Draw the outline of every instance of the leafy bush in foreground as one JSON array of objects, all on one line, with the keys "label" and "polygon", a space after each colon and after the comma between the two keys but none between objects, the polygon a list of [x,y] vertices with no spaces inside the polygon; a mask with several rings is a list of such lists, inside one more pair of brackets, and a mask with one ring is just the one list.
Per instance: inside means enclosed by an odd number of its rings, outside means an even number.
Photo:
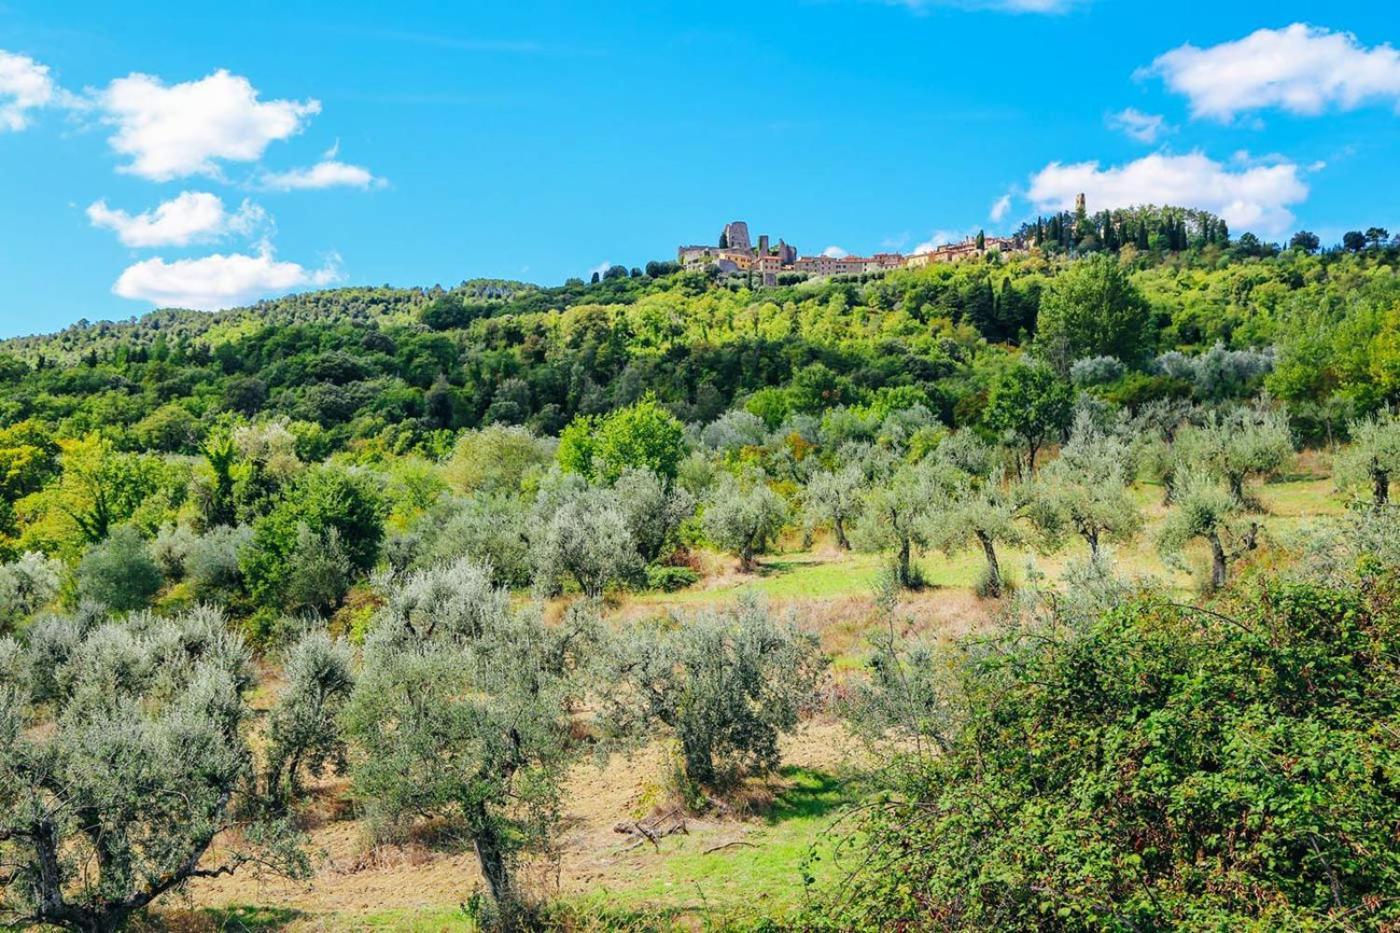
[{"label": "leafy bush in foreground", "polygon": [[904,759],[895,794],[868,811],[860,830],[860,868],[810,922],[839,928],[1090,929],[1385,927],[1400,921],[1400,844],[1394,830],[1400,823],[1400,590],[1393,573],[1339,588],[1306,583],[1270,583],[1218,611],[1185,608],[1144,596],[1071,633],[1038,630],[1033,638],[1004,637],[974,652],[960,686],[966,698],[963,722],[943,756]]}]

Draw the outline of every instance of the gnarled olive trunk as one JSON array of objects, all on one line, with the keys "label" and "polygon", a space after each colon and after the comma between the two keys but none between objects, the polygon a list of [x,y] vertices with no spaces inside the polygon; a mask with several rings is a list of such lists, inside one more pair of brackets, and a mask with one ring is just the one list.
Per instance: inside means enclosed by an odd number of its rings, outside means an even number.
[{"label": "gnarled olive trunk", "polygon": [[1221,589],[1227,581],[1228,574],[1227,567],[1227,556],[1218,532],[1211,532],[1208,537],[1212,553],[1212,588]]},{"label": "gnarled olive trunk", "polygon": [[983,548],[987,566],[987,595],[996,598],[1002,597],[1003,588],[998,559],[995,550],[993,538],[981,531],[977,531],[976,536]]}]

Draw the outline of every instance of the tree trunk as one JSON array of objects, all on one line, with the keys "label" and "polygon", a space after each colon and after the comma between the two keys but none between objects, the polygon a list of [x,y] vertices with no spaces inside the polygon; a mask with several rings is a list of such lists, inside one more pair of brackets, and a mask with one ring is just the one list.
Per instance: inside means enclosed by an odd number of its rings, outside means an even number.
[{"label": "tree trunk", "polygon": [[1089,531],[1084,536],[1090,548],[1092,560],[1097,561],[1100,553],[1099,533],[1096,531]]},{"label": "tree trunk", "polygon": [[912,587],[911,560],[911,542],[907,537],[902,539],[897,553],[896,575],[899,586],[907,589]]},{"label": "tree trunk", "polygon": [[833,523],[833,527],[839,549],[850,550],[850,543],[847,536],[843,519],[839,517],[834,519]]},{"label": "tree trunk", "polygon": [[987,594],[994,598],[1000,598],[1002,594],[1002,581],[999,568],[999,564],[992,538],[980,531],[975,534],[983,548],[987,564]]},{"label": "tree trunk", "polygon": [[1239,502],[1245,502],[1245,488],[1244,490],[1246,475],[1230,475],[1228,479],[1231,492]]},{"label": "tree trunk", "polygon": [[479,860],[482,874],[487,883],[491,898],[498,903],[505,903],[511,899],[512,893],[508,866],[498,829],[485,811],[484,806],[478,805],[478,812],[472,822],[476,824],[473,828],[473,840],[475,852]]},{"label": "tree trunk", "polygon": [[1389,502],[1389,491],[1390,475],[1389,471],[1373,467],[1371,472],[1373,487],[1373,503],[1376,509],[1383,509]]},{"label": "tree trunk", "polygon": [[1211,532],[1208,538],[1212,552],[1212,587],[1217,590],[1223,587],[1227,581],[1227,558],[1218,532]]}]

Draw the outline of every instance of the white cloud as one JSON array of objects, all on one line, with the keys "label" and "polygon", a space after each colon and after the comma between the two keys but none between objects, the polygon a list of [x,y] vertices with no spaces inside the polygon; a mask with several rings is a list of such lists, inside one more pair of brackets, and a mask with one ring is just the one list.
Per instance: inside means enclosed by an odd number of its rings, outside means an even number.
[{"label": "white cloud", "polygon": [[122,170],[159,182],[196,174],[218,176],[220,160],[249,162],[258,160],[269,143],[288,138],[301,130],[308,118],[320,111],[319,101],[258,100],[258,92],[247,79],[221,69],[203,79],[166,86],[158,77],[136,73],[113,81],[95,96],[105,121],[117,128],[109,141],[114,150],[132,160]]},{"label": "white cloud", "polygon": [[1091,211],[1151,204],[1196,207],[1216,213],[1238,228],[1251,228],[1267,233],[1281,233],[1294,221],[1288,206],[1305,200],[1310,190],[1300,177],[1300,166],[1287,162],[1253,165],[1234,171],[1196,151],[1185,155],[1153,154],[1118,167],[1103,168],[1095,161],[1072,164],[1052,163],[1030,178],[1029,197],[1039,210],[1069,210],[1077,193],[1085,193]]},{"label": "white cloud", "polygon": [[197,242],[208,242],[230,234],[248,235],[267,221],[266,212],[246,199],[234,213],[228,211],[219,197],[211,193],[186,191],[150,210],[134,215],[122,210],[109,208],[103,199],[87,207],[87,214],[93,226],[113,230],[124,245],[132,247],[184,246]]},{"label": "white cloud", "polygon": [[1161,115],[1145,113],[1129,106],[1121,111],[1107,115],[1107,123],[1110,128],[1123,133],[1133,139],[1148,144],[1156,142],[1158,138],[1174,129],[1166,124],[1165,118]]},{"label": "white cloud", "polygon": [[1296,23],[1280,30],[1261,29],[1244,38],[1203,49],[1187,44],[1159,56],[1143,73],[1159,75],[1170,89],[1189,97],[1193,116],[1229,121],[1242,112],[1275,107],[1297,114],[1316,115],[1331,107],[1350,110],[1370,101],[1385,100],[1400,106],[1400,52],[1387,44],[1365,49],[1352,34]]},{"label": "white cloud", "polygon": [[381,187],[386,183],[363,167],[328,159],[310,167],[293,169],[285,172],[263,174],[260,184],[265,188],[281,191],[320,189],[335,187],[353,187],[358,188]]},{"label": "white cloud", "polygon": [[50,76],[48,67],[26,56],[0,50],[0,130],[19,131],[27,127],[29,120],[29,111],[45,106],[52,102],[58,92]]},{"label": "white cloud", "polygon": [[973,233],[950,230],[937,230],[925,241],[916,246],[913,252],[916,255],[935,251],[939,247],[954,243],[963,242],[971,237]]},{"label": "white cloud", "polygon": [[162,258],[152,258],[135,264],[124,270],[111,290],[120,297],[149,301],[156,306],[214,310],[242,305],[269,294],[281,294],[304,286],[325,286],[338,280],[341,275],[335,258],[320,270],[313,270],[296,263],[276,260],[270,248],[265,247],[256,255],[241,254],[217,255],[168,262]]},{"label": "white cloud", "polygon": [[836,259],[844,259],[850,255],[847,251],[836,245],[832,245],[824,249],[821,254],[824,257]]},{"label": "white cloud", "polygon": [[1012,195],[1008,193],[1002,196],[995,201],[990,209],[989,216],[993,222],[999,222],[1003,220],[1009,212],[1012,206]]}]

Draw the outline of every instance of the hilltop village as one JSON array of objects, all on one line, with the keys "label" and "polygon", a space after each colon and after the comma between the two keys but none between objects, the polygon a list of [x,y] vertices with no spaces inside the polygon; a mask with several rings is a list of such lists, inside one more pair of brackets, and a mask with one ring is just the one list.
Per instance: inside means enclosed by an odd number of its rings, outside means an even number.
[{"label": "hilltop village", "polygon": [[768,235],[760,235],[753,243],[746,221],[733,221],[725,226],[716,245],[683,245],[678,248],[678,262],[686,269],[714,269],[722,274],[750,273],[762,276],[762,285],[775,285],[789,276],[811,278],[880,273],[896,269],[919,268],[935,263],[955,262],[993,252],[1010,253],[1024,251],[1024,245],[1015,238],[977,236],[960,243],[950,244],[908,255],[892,252],[875,254],[869,257],[821,254],[800,257],[796,247],[781,239],[774,245]]}]

